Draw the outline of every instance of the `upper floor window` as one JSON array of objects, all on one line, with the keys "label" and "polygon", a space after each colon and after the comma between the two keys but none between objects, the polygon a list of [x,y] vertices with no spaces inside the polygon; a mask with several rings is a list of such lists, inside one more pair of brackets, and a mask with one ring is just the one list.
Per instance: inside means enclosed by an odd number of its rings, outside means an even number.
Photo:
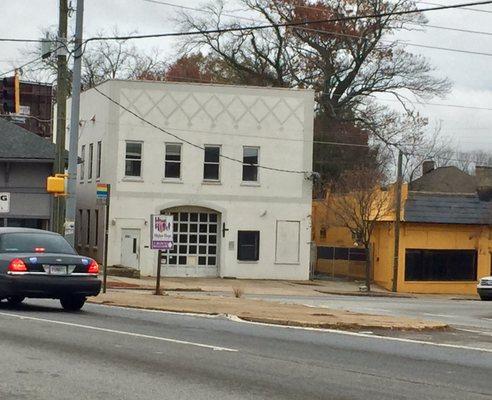
[{"label": "upper floor window", "polygon": [[137,142],[127,141],[126,144],[125,167],[125,176],[134,177],[141,177],[142,161],[142,142]]},{"label": "upper floor window", "polygon": [[204,168],[203,179],[210,181],[220,181],[220,146],[214,145],[206,145],[204,148]]},{"label": "upper floor window", "polygon": [[178,143],[179,144],[173,143],[167,143],[165,146],[165,169],[164,174],[165,178],[174,178],[178,179],[181,178],[181,153],[182,145]]},{"label": "upper floor window", "polygon": [[80,174],[80,181],[82,181],[84,180],[85,170],[85,145],[82,145],[81,149],[81,153]]},{"label": "upper floor window", "polygon": [[244,146],[243,149],[243,163],[242,180],[246,182],[258,182],[258,173],[259,151],[259,147],[248,147]]},{"label": "upper floor window", "polygon": [[97,142],[96,159],[96,178],[100,178],[101,174],[101,165],[102,147],[102,142],[100,141]]},{"label": "upper floor window", "polygon": [[90,145],[89,143],[89,147],[88,166],[88,180],[90,180],[92,179],[93,171],[93,143],[91,143]]}]

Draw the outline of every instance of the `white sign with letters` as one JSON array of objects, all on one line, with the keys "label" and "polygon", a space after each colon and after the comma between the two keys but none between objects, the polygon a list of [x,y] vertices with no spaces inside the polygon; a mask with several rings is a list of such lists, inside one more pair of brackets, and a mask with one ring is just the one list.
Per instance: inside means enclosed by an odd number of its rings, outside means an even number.
[{"label": "white sign with letters", "polygon": [[0,195],[0,213],[9,213],[10,211],[10,193],[5,192],[1,192]]},{"label": "white sign with letters", "polygon": [[151,215],[151,238],[150,242],[151,246],[151,249],[164,250],[169,250],[173,248],[173,217],[170,215]]}]

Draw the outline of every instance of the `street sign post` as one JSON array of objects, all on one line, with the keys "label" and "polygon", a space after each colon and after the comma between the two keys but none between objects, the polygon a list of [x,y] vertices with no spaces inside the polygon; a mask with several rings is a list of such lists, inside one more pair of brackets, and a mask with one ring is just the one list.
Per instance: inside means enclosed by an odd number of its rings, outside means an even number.
[{"label": "street sign post", "polygon": [[96,188],[96,200],[104,204],[105,204],[105,215],[104,238],[104,243],[103,266],[103,293],[106,293],[107,283],[107,264],[108,248],[109,226],[110,195],[110,184],[101,183],[97,183]]},{"label": "street sign post", "polygon": [[9,213],[10,211],[10,193],[6,192],[2,192],[1,194],[0,192],[0,213]]},{"label": "street sign post", "polygon": [[150,240],[150,248],[158,250],[158,254],[157,273],[155,294],[160,296],[161,263],[162,265],[162,250],[168,250],[172,249],[174,245],[173,234],[173,216],[169,215],[151,215]]}]

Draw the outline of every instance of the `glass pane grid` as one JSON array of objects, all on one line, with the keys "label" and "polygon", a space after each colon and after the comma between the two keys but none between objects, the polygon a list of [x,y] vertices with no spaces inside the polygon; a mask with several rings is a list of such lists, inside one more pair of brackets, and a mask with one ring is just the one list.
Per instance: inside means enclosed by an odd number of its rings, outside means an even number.
[{"label": "glass pane grid", "polygon": [[217,246],[218,222],[217,214],[209,213],[180,212],[172,214],[174,218],[174,248],[163,254],[163,261],[165,265],[175,266],[180,265],[188,265],[188,257],[196,257],[196,265],[213,267],[217,265],[218,245]]}]

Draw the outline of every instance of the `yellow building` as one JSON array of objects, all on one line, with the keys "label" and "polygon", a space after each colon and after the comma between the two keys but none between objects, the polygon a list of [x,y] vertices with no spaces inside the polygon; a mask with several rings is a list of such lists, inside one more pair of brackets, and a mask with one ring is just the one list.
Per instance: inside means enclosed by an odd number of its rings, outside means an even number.
[{"label": "yellow building", "polygon": [[315,271],[318,274],[328,275],[334,277],[345,277],[355,279],[363,279],[365,276],[365,253],[364,249],[356,245],[349,229],[340,224],[325,200],[314,200],[312,214],[312,240],[316,243],[317,251],[317,257]]},{"label": "yellow building", "polygon": [[[477,167],[476,176],[471,176],[453,167],[438,168],[434,169],[432,164],[426,163],[423,176],[402,189],[402,214],[400,229],[397,288],[399,292],[424,293],[476,294],[476,284],[478,279],[484,276],[492,275],[492,200],[492,168]],[[393,281],[394,251],[394,213],[391,213],[377,223],[372,239],[372,249],[371,258],[373,269],[373,281],[379,285],[391,290]],[[347,228],[340,227],[325,230],[325,239],[321,238],[323,225],[330,226],[330,212],[326,209],[322,214],[319,203],[313,206],[313,225],[314,239],[318,246],[329,245],[349,245],[351,236]],[[329,262],[318,257],[317,268],[318,272],[324,272]],[[352,274],[348,270],[347,277],[361,277],[364,275]]]}]

